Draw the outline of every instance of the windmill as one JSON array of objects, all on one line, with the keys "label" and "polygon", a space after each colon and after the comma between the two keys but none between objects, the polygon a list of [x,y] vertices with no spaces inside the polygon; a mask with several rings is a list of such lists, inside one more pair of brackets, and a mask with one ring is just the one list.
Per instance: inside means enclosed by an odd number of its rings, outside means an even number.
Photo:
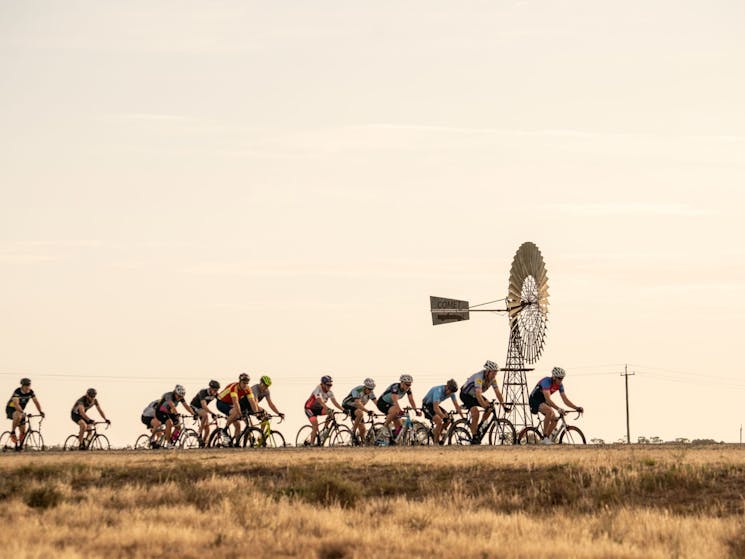
[{"label": "windmill", "polygon": [[[524,242],[518,249],[514,257],[510,271],[507,298],[471,306],[467,301],[430,296],[432,325],[469,320],[471,312],[506,312],[509,319],[509,339],[503,379],[502,391],[506,403],[511,406],[508,417],[518,431],[533,424],[528,402],[527,372],[535,369],[526,367],[538,361],[545,343],[548,308],[548,277],[543,258],[537,246],[531,242]],[[505,308],[477,308],[493,303],[505,301]]]}]

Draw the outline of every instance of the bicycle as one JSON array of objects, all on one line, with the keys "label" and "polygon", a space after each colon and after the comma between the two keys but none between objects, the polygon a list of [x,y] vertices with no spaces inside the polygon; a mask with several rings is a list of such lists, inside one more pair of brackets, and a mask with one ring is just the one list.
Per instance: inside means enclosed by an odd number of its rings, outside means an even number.
[{"label": "bicycle", "polygon": [[[436,444],[440,445],[449,444],[449,435],[455,423],[454,416],[458,413],[454,411],[448,411],[447,416],[443,421],[442,429],[440,435],[440,440]],[[428,445],[435,444],[434,432],[435,426],[433,419],[427,418],[429,425],[425,426],[428,432]]]},{"label": "bicycle", "polygon": [[[10,431],[6,431],[0,434],[0,448],[3,451],[14,450],[41,451],[46,449],[40,430],[44,417],[39,414],[26,414],[25,417],[28,421],[28,428],[23,437],[16,443],[13,442],[11,437],[12,433]],[[36,429],[32,429],[31,422],[32,418],[38,418],[38,425]]]},{"label": "bicycle", "polygon": [[[267,413],[256,414],[260,419],[260,427],[257,428],[250,423],[241,436],[241,446],[252,448],[281,448],[286,446],[284,436],[278,431],[272,429],[270,421],[273,417],[280,417],[278,416],[273,416]],[[251,423],[250,414],[247,420]],[[281,417],[279,423],[283,421]]]},{"label": "bicycle", "polygon": [[198,422],[192,416],[180,414],[181,421],[178,424],[174,425],[170,443],[175,447],[183,449],[191,449],[200,447],[201,438],[196,430],[186,426],[186,420],[190,419],[194,423]]},{"label": "bicycle", "polygon": [[348,446],[353,446],[353,442],[354,438],[350,428],[338,422],[335,417],[337,415],[347,416],[344,412],[339,412],[333,411],[327,415],[328,418],[321,429],[319,430],[315,441],[311,442],[310,437],[312,430],[312,425],[304,425],[298,431],[295,442],[295,447],[312,446],[329,446],[333,447]]},{"label": "bicycle", "polygon": [[402,419],[402,427],[394,439],[390,424],[387,429],[381,428],[377,434],[376,446],[386,446],[393,441],[393,444],[401,446],[425,446],[431,444],[431,439],[430,432],[424,423],[418,420],[412,420],[410,416],[411,411],[419,411],[415,408],[405,407],[400,416]]},{"label": "bicycle", "polygon": [[230,447],[232,443],[232,436],[226,429],[227,416],[220,414],[212,414],[209,424],[211,431],[206,443],[207,448],[215,448]]},{"label": "bicycle", "polygon": [[[479,423],[476,436],[480,441],[487,440],[490,445],[506,446],[515,444],[517,440],[516,431],[514,425],[507,419],[503,417],[498,417],[499,409],[496,400],[491,400],[489,406],[490,412],[487,417],[482,417]],[[470,426],[470,421],[467,417],[457,421],[452,425],[448,433],[448,438],[449,444],[464,445],[472,445],[472,436]]]},{"label": "bicycle", "polygon": [[82,450],[110,450],[110,442],[106,436],[97,432],[97,425],[105,424],[107,430],[110,423],[103,421],[99,421],[88,425],[83,441],[83,448],[80,448],[80,442],[77,434],[69,435],[65,440],[63,448],[65,451]]},{"label": "bicycle", "polygon": [[[558,422],[550,438],[552,442],[562,444],[586,444],[586,439],[584,433],[577,427],[566,423],[565,415],[571,412],[566,412],[558,415]],[[545,438],[540,429],[535,427],[527,427],[520,431],[518,439],[518,444],[524,445],[539,444]],[[577,420],[582,415],[582,411],[575,411]]]},{"label": "bicycle", "polygon": [[353,434],[353,444],[356,446],[374,446],[379,434],[383,428],[383,422],[379,419],[384,419],[386,415],[377,413],[370,410],[365,410],[365,417],[362,423],[366,424],[365,436],[364,441],[355,431]]}]

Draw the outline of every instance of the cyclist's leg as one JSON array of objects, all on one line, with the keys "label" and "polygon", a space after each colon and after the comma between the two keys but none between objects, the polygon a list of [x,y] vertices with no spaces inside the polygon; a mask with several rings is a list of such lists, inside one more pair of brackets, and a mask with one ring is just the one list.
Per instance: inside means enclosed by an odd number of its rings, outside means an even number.
[{"label": "cyclist's leg", "polygon": [[549,439],[556,425],[558,420],[554,411],[551,407],[545,403],[541,403],[538,410],[545,415],[543,429],[544,437]]},{"label": "cyclist's leg", "polygon": [[26,430],[26,418],[25,413],[21,410],[16,410],[13,415],[13,430],[15,430],[16,426],[19,430],[18,439],[19,442],[23,440],[25,436]]},{"label": "cyclist's leg", "polygon": [[358,433],[361,441],[365,440],[366,433],[366,429],[364,419],[364,413],[365,415],[364,409],[356,408],[354,412],[354,418],[353,433]]},{"label": "cyclist's leg", "polygon": [[305,413],[308,418],[311,425],[311,432],[309,444],[311,445],[315,445],[318,437],[318,431],[319,427],[318,422],[318,417],[322,412],[322,408],[305,408]]},{"label": "cyclist's leg", "polygon": [[460,398],[464,408],[469,410],[470,416],[471,416],[470,427],[472,437],[475,437],[478,431],[479,417],[480,417],[479,410],[480,407],[476,398],[470,394],[462,392],[460,394]]},{"label": "cyclist's leg", "polygon": [[80,415],[76,413],[71,413],[71,419],[77,424],[79,429],[78,436],[79,447],[82,448],[85,446],[85,435],[87,427],[87,423]]},{"label": "cyclist's leg", "polygon": [[209,416],[208,411],[200,407],[195,409],[200,421],[200,427],[199,429],[202,442],[206,442],[208,439],[210,431],[209,422]]}]

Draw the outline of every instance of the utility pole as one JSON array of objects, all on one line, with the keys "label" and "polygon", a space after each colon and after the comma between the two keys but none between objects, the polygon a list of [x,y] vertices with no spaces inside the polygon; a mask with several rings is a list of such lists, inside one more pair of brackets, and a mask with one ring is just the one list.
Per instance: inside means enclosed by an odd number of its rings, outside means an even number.
[{"label": "utility pole", "polygon": [[627,444],[630,444],[630,432],[629,409],[628,381],[628,377],[636,374],[634,372],[630,373],[628,371],[628,367],[626,364],[624,372],[620,375],[625,377],[625,383],[626,405],[626,416],[627,438]]},{"label": "utility pole", "polygon": [[743,427],[741,423],[740,430],[740,444],[742,444],[742,435]]}]

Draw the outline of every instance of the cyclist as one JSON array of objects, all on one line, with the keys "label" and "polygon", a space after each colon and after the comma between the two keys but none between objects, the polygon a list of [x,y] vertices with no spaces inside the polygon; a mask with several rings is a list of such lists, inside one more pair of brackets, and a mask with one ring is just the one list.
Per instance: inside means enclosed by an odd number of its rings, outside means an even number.
[{"label": "cyclist", "polygon": [[156,415],[157,407],[160,400],[158,399],[149,403],[143,411],[141,417],[141,422],[150,430],[151,434],[150,444],[151,448],[160,448],[160,441],[158,435],[161,424]]},{"label": "cyclist", "polygon": [[79,432],[78,436],[79,442],[79,450],[85,450],[84,436],[88,425],[95,422],[87,415],[87,411],[93,406],[97,407],[98,412],[107,424],[112,423],[106,417],[97,399],[97,391],[93,388],[89,388],[84,395],[77,400],[73,406],[70,416],[73,422],[79,426]]},{"label": "cyclist", "polygon": [[440,385],[432,387],[426,394],[423,399],[422,407],[425,417],[433,421],[434,425],[434,439],[440,446],[445,442],[441,439],[442,430],[448,418],[447,412],[439,405],[449,398],[453,403],[457,412],[463,418],[463,411],[455,397],[458,387],[455,379],[449,379],[445,385]]},{"label": "cyclist", "polygon": [[530,394],[529,398],[529,402],[531,413],[535,415],[539,412],[544,414],[544,424],[543,426],[544,438],[540,443],[549,445],[554,443],[550,437],[558,422],[554,409],[561,415],[565,414],[565,410],[556,405],[551,398],[551,394],[557,391],[559,392],[564,404],[581,413],[584,411],[583,408],[572,403],[566,395],[562,380],[566,377],[566,371],[560,367],[554,367],[551,373],[551,377],[545,377],[539,381]]},{"label": "cyclist", "polygon": [[[26,430],[26,415],[24,411],[29,400],[33,400],[35,406],[42,417],[46,417],[44,413],[41,409],[39,402],[34,392],[31,387],[31,380],[23,377],[20,381],[20,387],[16,388],[12,394],[6,405],[6,418],[12,421],[11,435],[10,439],[16,445],[24,439]],[[19,436],[16,438],[16,428],[19,428]]]},{"label": "cyclist", "polygon": [[199,391],[189,403],[196,414],[194,418],[198,417],[200,421],[200,437],[199,446],[204,447],[205,443],[208,439],[210,431],[209,422],[209,413],[208,404],[216,398],[221,384],[215,380],[210,380],[208,387]]},{"label": "cyclist", "polygon": [[313,390],[310,396],[306,401],[304,407],[304,411],[310,422],[312,430],[309,440],[303,441],[306,446],[317,440],[318,428],[318,423],[317,416],[325,415],[327,423],[332,412],[326,404],[330,400],[340,411],[344,411],[342,406],[337,401],[331,389],[333,385],[333,380],[331,376],[327,375],[323,375],[320,380],[320,384]]},{"label": "cyclist", "polygon": [[[257,404],[257,413],[262,414],[265,410],[258,405],[262,400],[266,399],[268,405],[277,416],[284,420],[285,415],[277,409],[271,398],[269,387],[271,386],[272,382],[271,378],[267,375],[261,375],[259,382],[251,386],[251,390],[254,400]],[[248,410],[247,406],[247,398],[243,398],[241,401],[241,406],[245,412]]]},{"label": "cyclist", "polygon": [[374,412],[366,410],[365,406],[371,400],[377,404],[377,398],[373,391],[376,385],[372,378],[365,378],[363,384],[352,389],[348,395],[342,400],[342,406],[344,410],[353,422],[352,433],[359,433],[359,437],[358,441],[365,441],[366,429],[363,419],[365,411],[372,413]]},{"label": "cyclist", "polygon": [[195,415],[194,411],[185,399],[186,393],[185,389],[181,384],[176,384],[173,391],[164,393],[156,406],[156,417],[160,423],[165,424],[164,443],[166,446],[170,444],[172,430],[173,431],[175,427],[178,434],[180,419],[177,408],[180,402],[191,415]]},{"label": "cyclist", "polygon": [[234,444],[236,444],[241,432],[241,419],[242,413],[240,401],[244,396],[248,398],[250,406],[254,413],[259,409],[254,399],[253,394],[249,386],[250,378],[247,373],[241,373],[237,382],[230,383],[218,394],[216,403],[218,410],[227,416],[226,430],[229,434],[230,425],[236,424],[235,431]]},{"label": "cyclist", "polygon": [[421,411],[416,408],[415,401],[411,390],[411,386],[413,382],[413,377],[408,374],[401,374],[399,381],[388,386],[378,399],[377,404],[378,409],[386,416],[381,434],[387,433],[391,422],[397,427],[390,440],[390,444],[395,444],[395,439],[402,427],[401,417],[403,416],[403,411],[400,406],[399,400],[405,393],[408,397],[411,408],[416,409],[416,416],[421,416]]},{"label": "cyclist", "polygon": [[471,415],[471,444],[477,445],[481,442],[478,434],[479,416],[479,408],[485,408],[484,421],[491,412],[490,405],[484,396],[484,392],[492,387],[500,404],[505,408],[505,412],[509,410],[505,403],[501,392],[497,384],[496,375],[499,370],[498,364],[488,359],[484,365],[483,369],[474,374],[467,379],[460,392],[460,398],[465,408],[468,409]]}]

